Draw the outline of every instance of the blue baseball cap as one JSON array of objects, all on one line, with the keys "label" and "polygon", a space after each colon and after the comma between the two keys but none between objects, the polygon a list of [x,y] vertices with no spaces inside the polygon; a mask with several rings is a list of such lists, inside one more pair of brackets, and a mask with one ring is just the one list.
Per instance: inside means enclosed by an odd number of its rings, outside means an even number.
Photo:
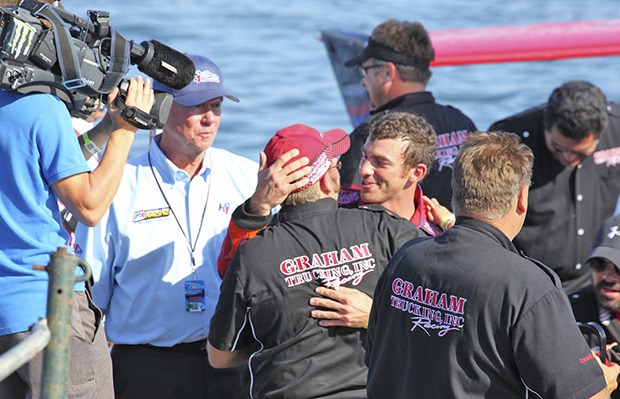
[{"label": "blue baseball cap", "polygon": [[193,81],[190,84],[179,90],[175,90],[157,81],[154,81],[153,89],[163,91],[173,95],[173,101],[183,106],[190,107],[198,105],[215,98],[220,97],[225,97],[235,102],[239,102],[238,98],[224,91],[223,81],[223,77],[220,70],[216,64],[208,58],[198,55],[184,54],[191,59],[195,67],[195,73]]}]

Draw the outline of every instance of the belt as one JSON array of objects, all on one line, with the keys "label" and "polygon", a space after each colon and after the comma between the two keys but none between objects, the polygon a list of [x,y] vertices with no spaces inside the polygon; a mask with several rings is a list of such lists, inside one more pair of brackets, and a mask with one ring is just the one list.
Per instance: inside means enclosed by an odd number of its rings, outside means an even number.
[{"label": "belt", "polygon": [[167,352],[190,353],[200,353],[206,355],[207,353],[207,340],[202,340],[198,341],[186,343],[180,343],[170,347],[166,347],[156,346],[149,344],[134,344],[136,345],[118,344],[114,346],[138,347],[150,349]]}]

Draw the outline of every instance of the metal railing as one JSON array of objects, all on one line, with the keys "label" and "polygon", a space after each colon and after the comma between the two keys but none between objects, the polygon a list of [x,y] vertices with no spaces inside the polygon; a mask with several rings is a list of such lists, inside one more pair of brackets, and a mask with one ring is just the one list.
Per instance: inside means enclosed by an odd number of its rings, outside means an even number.
[{"label": "metal railing", "polygon": [[[41,399],[61,399],[66,397],[67,389],[67,375],[69,356],[74,285],[77,282],[90,280],[91,270],[88,264],[84,261],[67,252],[65,248],[58,248],[57,252],[50,254],[51,260],[47,267],[41,266],[32,266],[38,270],[48,271],[49,277],[47,312],[47,319],[42,319],[31,327],[31,335],[25,340],[0,356],[0,382],[37,355],[41,350],[45,349],[43,364],[42,389]],[[75,271],[77,266],[81,267],[84,272],[84,276],[76,277]]]}]

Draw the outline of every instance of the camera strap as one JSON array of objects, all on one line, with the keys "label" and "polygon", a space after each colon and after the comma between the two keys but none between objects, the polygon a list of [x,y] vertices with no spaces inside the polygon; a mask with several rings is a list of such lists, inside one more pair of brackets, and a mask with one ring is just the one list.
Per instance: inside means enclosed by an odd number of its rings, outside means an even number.
[{"label": "camera strap", "polygon": [[158,117],[151,114],[143,111],[138,108],[131,106],[127,106],[124,100],[119,96],[114,104],[120,108],[121,108],[121,117],[129,123],[135,127],[139,129],[149,130],[158,127]]},{"label": "camera strap", "polygon": [[48,4],[28,1],[23,1],[19,6],[30,11],[34,15],[45,19],[50,23],[54,31],[55,44],[57,51],[59,65],[64,79],[63,84],[67,90],[79,89],[86,85],[82,80],[80,67],[77,54],[70,34],[68,30],[64,25],[61,18],[58,15]]},{"label": "camera strap", "polygon": [[99,88],[93,88],[82,81],[79,59],[71,36],[62,19],[50,5],[35,1],[25,0],[21,2],[20,7],[24,8],[36,16],[47,20],[51,25],[53,29],[59,64],[64,81],[63,85],[68,90],[80,89],[84,94],[93,95],[106,94],[110,92],[118,85],[129,69],[130,51],[129,42],[112,28],[109,29],[111,44],[111,57],[106,72],[106,76]]}]

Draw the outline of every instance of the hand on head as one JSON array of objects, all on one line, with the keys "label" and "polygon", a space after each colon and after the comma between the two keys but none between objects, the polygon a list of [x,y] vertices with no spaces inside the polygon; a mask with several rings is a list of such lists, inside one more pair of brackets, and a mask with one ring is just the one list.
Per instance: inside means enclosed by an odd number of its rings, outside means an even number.
[{"label": "hand on head", "polygon": [[309,182],[306,176],[310,171],[309,160],[307,157],[302,157],[286,164],[292,159],[299,155],[299,150],[293,149],[284,154],[273,162],[273,164],[267,167],[267,158],[264,152],[260,151],[260,165],[256,190],[250,199],[248,212],[255,214],[267,215],[271,212],[272,208],[280,204],[294,191],[304,186]]}]

